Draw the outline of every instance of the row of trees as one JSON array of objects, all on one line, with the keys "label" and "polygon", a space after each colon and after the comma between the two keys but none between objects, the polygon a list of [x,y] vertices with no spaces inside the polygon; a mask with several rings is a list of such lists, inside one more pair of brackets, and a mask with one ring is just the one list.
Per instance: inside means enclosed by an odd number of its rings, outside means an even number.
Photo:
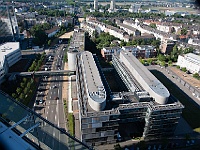
[{"label": "row of trees", "polygon": [[144,39],[135,39],[137,40],[128,41],[130,42],[121,41],[120,46],[126,46],[141,45],[152,45],[156,47],[158,49],[161,42],[159,39],[155,40],[156,39],[146,39],[148,40]]},{"label": "row of trees", "polygon": [[137,13],[123,12],[116,12],[110,13],[106,11],[107,12],[87,12],[85,13],[85,17],[89,15],[89,16],[100,17],[104,17],[108,18],[113,17],[130,18],[145,18],[147,19],[154,18],[158,17],[163,18],[165,17],[165,14],[161,13],[160,14],[152,13],[139,13],[141,12]]},{"label": "row of trees", "polygon": [[[23,78],[21,81],[19,88],[18,86],[15,93],[12,93],[12,97],[21,102],[25,104],[28,104],[30,100],[32,97],[35,87],[36,86],[33,78]],[[34,71],[38,71],[42,64],[45,58],[45,53],[41,54],[43,55],[38,54],[36,58],[33,62],[31,66],[29,67],[28,71],[30,72]]]}]

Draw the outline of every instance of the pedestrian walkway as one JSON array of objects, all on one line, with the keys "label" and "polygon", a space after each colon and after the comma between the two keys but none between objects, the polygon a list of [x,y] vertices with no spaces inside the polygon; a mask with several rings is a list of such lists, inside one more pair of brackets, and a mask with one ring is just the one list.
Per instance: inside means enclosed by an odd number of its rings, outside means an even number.
[{"label": "pedestrian walkway", "polygon": [[69,79],[68,84],[69,82],[68,87],[68,111],[69,113],[73,113],[72,107],[72,103],[71,90],[72,86],[71,88],[72,84],[71,83],[72,76],[69,76]]}]

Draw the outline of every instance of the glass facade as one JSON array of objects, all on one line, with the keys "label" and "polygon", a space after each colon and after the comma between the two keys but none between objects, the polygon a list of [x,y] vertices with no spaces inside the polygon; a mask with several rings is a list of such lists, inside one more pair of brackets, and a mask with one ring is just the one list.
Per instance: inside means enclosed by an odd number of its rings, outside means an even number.
[{"label": "glass facade", "polygon": [[[89,147],[74,137],[70,135],[70,134],[59,128],[47,120],[46,120],[36,113],[29,108],[18,102],[12,98],[7,94],[0,91],[0,121],[2,122],[9,127],[12,127],[12,130],[20,136],[27,142],[37,149],[80,149],[82,150],[87,149],[91,149],[93,148]],[[31,129],[30,131],[26,133],[29,129]],[[31,128],[34,127],[35,125],[35,128]],[[24,135],[22,134],[25,133]]]}]

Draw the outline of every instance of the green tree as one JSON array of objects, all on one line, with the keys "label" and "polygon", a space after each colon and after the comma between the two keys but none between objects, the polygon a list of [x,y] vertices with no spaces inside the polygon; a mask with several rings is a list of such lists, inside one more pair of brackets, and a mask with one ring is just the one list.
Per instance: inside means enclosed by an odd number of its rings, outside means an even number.
[{"label": "green tree", "polygon": [[24,88],[26,83],[22,82],[21,81],[20,85],[23,89]]},{"label": "green tree", "polygon": [[24,89],[24,94],[27,94],[29,90],[26,86]]},{"label": "green tree", "polygon": [[20,95],[20,94],[22,91],[22,90],[19,86],[16,90],[17,94]]},{"label": "green tree", "polygon": [[115,145],[114,146],[114,150],[123,150],[121,147],[119,143]]},{"label": "green tree", "polygon": [[187,71],[186,67],[181,68],[182,71],[186,72]]},{"label": "green tree", "polygon": [[165,61],[166,59],[166,57],[164,55],[160,54],[158,56],[158,60],[161,61]]},{"label": "green tree", "polygon": [[15,99],[17,97],[16,93],[12,93],[12,97]]},{"label": "green tree", "polygon": [[150,23],[150,27],[155,28],[153,29],[157,28],[156,24],[154,23]]},{"label": "green tree", "polygon": [[182,29],[181,30],[181,35],[186,35],[188,31],[186,30],[188,29],[184,28]]},{"label": "green tree", "polygon": [[19,97],[19,99],[23,100],[25,97],[24,93],[21,93]]},{"label": "green tree", "polygon": [[27,84],[27,88],[30,89],[31,87],[31,82],[28,82]]},{"label": "green tree", "polygon": [[198,73],[194,73],[196,74],[193,74],[193,77],[199,80],[200,80],[200,77]]}]

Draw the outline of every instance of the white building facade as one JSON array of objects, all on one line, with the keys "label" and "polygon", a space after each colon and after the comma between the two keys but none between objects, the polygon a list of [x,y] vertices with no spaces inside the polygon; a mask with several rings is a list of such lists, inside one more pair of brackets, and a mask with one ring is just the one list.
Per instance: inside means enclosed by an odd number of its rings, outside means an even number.
[{"label": "white building facade", "polygon": [[10,67],[21,59],[21,55],[20,46],[19,42],[10,42],[6,43],[2,45],[0,45],[0,84],[5,80],[4,76],[8,73],[9,67]]},{"label": "white building facade", "polygon": [[200,56],[196,55],[192,53],[190,53],[183,55],[179,55],[178,58],[177,65],[181,67],[179,68],[184,68],[184,67],[190,72],[194,74],[195,73],[196,73],[200,74]]}]

